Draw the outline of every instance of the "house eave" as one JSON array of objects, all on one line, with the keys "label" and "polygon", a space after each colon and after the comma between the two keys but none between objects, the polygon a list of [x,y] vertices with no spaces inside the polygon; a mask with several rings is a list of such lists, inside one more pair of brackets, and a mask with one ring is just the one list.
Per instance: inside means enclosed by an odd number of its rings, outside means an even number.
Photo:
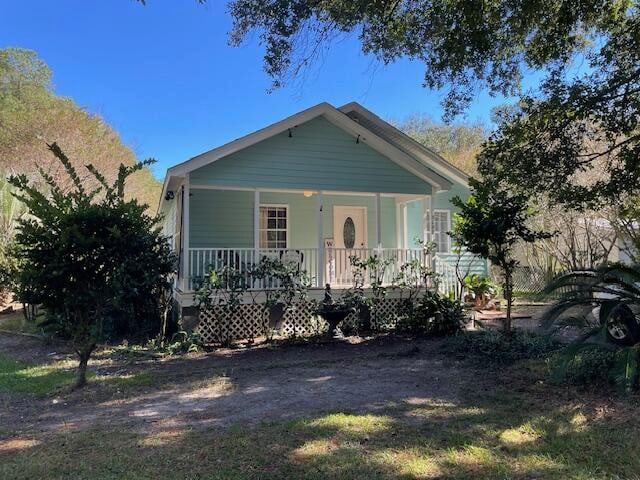
[{"label": "house eave", "polygon": [[158,210],[159,212],[172,179],[185,177],[188,173],[271,137],[318,117],[323,116],[329,121],[399,165],[431,186],[434,192],[449,191],[453,185],[452,179],[468,187],[469,177],[435,152],[417,142],[398,130],[403,135],[423,152],[421,158],[417,158],[368,129],[348,116],[345,112],[356,109],[360,115],[365,115],[377,122],[387,123],[356,102],[349,103],[337,109],[325,101],[268,126],[189,159],[168,169],[165,178]]},{"label": "house eave", "polygon": [[443,176],[455,179],[459,183],[467,187],[470,176],[449,162],[435,151],[417,141],[402,131],[398,129],[358,103],[356,102],[351,102],[338,108],[339,111],[346,113],[352,110],[374,122],[387,126],[416,148],[420,150],[422,158],[418,159],[424,164],[436,170]]},{"label": "house eave", "polygon": [[234,153],[320,116],[324,116],[330,122],[346,131],[355,137],[359,137],[359,141],[366,143],[377,151],[428,183],[437,191],[450,189],[452,185],[451,181],[428,168],[428,167],[359,124],[326,102],[324,102],[293,115],[273,124],[194,157],[167,170],[167,176],[183,176],[187,173],[202,167]]}]

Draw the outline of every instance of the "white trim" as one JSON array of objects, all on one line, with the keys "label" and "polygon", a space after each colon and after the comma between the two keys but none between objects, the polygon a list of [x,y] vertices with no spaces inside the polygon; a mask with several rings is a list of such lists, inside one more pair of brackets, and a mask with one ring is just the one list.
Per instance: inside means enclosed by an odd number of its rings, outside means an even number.
[{"label": "white trim", "polygon": [[[231,154],[320,116],[324,116],[328,121],[341,128],[376,150],[380,153],[429,184],[437,190],[449,190],[453,184],[450,180],[432,169],[424,162],[409,155],[394,145],[376,135],[350,118],[345,114],[328,103],[324,102],[302,111],[264,128],[199,155],[168,169],[166,178],[184,175],[189,172],[216,161]],[[163,199],[167,183],[165,179],[162,194]]]},{"label": "white trim", "polygon": [[379,193],[376,193],[375,200],[376,229],[376,248],[382,248],[382,217],[381,219],[382,213],[381,198]]},{"label": "white trim", "polygon": [[190,230],[190,179],[189,174],[186,174],[183,186],[183,199],[182,212],[183,218],[181,234],[183,250],[182,281],[182,287],[183,291],[189,290],[190,278]]},{"label": "white trim", "polygon": [[255,259],[256,263],[259,258],[260,240],[260,193],[257,189],[254,193],[254,239]]},{"label": "white trim", "polygon": [[441,232],[439,233],[447,235],[447,250],[443,252],[436,252],[439,253],[451,253],[451,237],[445,233],[451,230],[451,209],[433,209],[432,212],[433,236],[435,239],[435,224],[436,226],[435,217],[435,213],[447,213],[447,225],[446,232]]},{"label": "white trim", "polygon": [[410,243],[408,237],[408,215],[407,204],[406,202],[402,204],[403,226],[403,237],[404,239],[403,244],[403,248],[409,248]]},{"label": "white trim", "polygon": [[324,256],[325,252],[324,237],[324,213],[323,192],[318,190],[316,197],[317,242],[317,266],[316,271],[317,277],[316,282],[316,286],[320,287],[324,287],[324,281],[326,265]]},{"label": "white trim", "polygon": [[401,219],[401,203],[395,198],[395,220],[396,242],[396,248],[403,248],[402,241],[402,237],[401,233],[403,229]]},{"label": "white trim", "polygon": [[[215,185],[209,185],[195,184],[191,186],[191,190],[221,190],[254,192],[255,190],[265,193],[289,193],[302,194],[306,192],[318,193],[315,187],[296,189],[272,188],[261,188]],[[328,195],[345,196],[343,195],[354,196],[374,197],[377,192],[362,192],[348,191],[326,190],[321,190],[324,194]],[[423,197],[419,194],[410,194],[391,192],[380,192],[381,197],[415,197],[416,200]]]},{"label": "white trim", "polygon": [[[262,207],[269,208],[285,208],[286,212],[286,246],[282,248],[288,249],[290,248],[290,211],[289,204],[264,203],[260,203],[258,209],[259,211]],[[260,238],[258,241],[259,248],[263,250],[268,250],[270,247],[260,247]],[[258,225],[259,229],[258,231],[259,233],[263,230],[259,226],[259,222]],[[282,229],[277,229],[276,227],[276,231],[282,231]],[[265,230],[269,230],[268,228]],[[283,247],[276,247],[281,248]]]}]

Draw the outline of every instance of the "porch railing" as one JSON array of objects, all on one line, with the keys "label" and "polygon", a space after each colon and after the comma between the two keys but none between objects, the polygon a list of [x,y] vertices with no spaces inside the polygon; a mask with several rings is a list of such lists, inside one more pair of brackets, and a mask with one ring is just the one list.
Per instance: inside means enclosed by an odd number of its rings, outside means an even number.
[{"label": "porch railing", "polygon": [[[383,284],[390,285],[400,272],[401,265],[417,259],[423,266],[430,266],[433,260],[437,271],[441,276],[439,289],[446,293],[455,287],[455,272],[445,259],[428,255],[422,249],[372,248],[349,249],[343,248],[328,248],[324,250],[324,271],[322,277],[318,275],[318,258],[319,250],[315,248],[266,249],[240,248],[191,248],[189,254],[190,289],[194,287],[196,279],[205,275],[210,267],[216,269],[226,266],[232,267],[247,275],[247,283],[253,281],[249,274],[252,267],[264,256],[280,258],[292,262],[298,262],[300,269],[306,271],[310,278],[312,286],[323,287],[323,282],[336,287],[351,287],[354,283],[354,269],[351,264],[351,257],[354,256],[363,260],[375,255],[382,259],[390,261],[386,267],[383,278]],[[251,286],[256,289],[277,287],[277,285],[265,285],[254,281]],[[370,285],[368,272],[363,277],[365,287]]]},{"label": "porch railing", "polygon": [[[252,267],[258,263],[262,257],[273,257],[298,263],[300,270],[306,271],[314,286],[317,275],[317,258],[318,249],[313,248],[301,249],[261,249],[257,250],[252,248],[200,248],[189,250],[190,289],[194,287],[195,281],[207,274],[210,268],[219,269],[226,266],[231,267],[246,275],[247,282],[251,284],[250,272]],[[250,286],[257,289],[262,288],[277,287],[277,285],[265,285],[261,282],[255,282]]]},{"label": "porch railing", "polygon": [[[418,260],[422,265],[427,266],[430,264],[430,258],[423,249],[408,249],[386,248],[371,249],[369,248],[353,249],[339,248],[331,248],[326,250],[325,260],[327,264],[326,268],[327,272],[325,277],[330,285],[341,286],[350,286],[354,284],[354,269],[351,264],[351,257],[355,257],[364,260],[375,255],[383,261],[389,261],[384,270],[383,279],[383,285],[390,285],[400,272],[400,267],[409,261]],[[364,285],[369,286],[369,277],[368,272],[365,272]]]}]

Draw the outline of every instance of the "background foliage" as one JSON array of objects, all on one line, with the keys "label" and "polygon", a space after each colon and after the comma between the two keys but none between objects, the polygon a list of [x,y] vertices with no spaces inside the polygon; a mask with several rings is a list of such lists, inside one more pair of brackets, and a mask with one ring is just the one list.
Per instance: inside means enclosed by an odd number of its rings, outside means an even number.
[{"label": "background foliage", "polygon": [[[109,181],[115,181],[120,163],[131,167],[137,163],[134,153],[122,143],[117,133],[97,115],[89,113],[74,103],[72,99],[56,95],[53,91],[52,72],[33,50],[18,48],[0,49],[0,171],[6,174],[25,174],[40,187],[47,187],[38,174],[37,167],[41,167],[64,188],[71,186],[63,168],[48,151],[47,144],[55,142],[64,150],[85,181],[97,187],[96,179],[81,168],[85,164],[91,163],[102,172]],[[126,192],[128,198],[136,198],[155,209],[157,204],[161,186],[146,166],[133,174],[127,183]]]}]

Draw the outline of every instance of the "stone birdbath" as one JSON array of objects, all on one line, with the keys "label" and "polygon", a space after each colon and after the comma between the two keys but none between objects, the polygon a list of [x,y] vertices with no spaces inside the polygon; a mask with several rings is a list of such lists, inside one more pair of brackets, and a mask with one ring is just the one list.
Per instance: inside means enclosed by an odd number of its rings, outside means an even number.
[{"label": "stone birdbath", "polygon": [[337,302],[332,298],[330,285],[326,283],[324,298],[320,306],[316,312],[319,315],[329,324],[329,328],[328,335],[338,336],[337,327],[350,313],[355,313],[355,308],[346,306],[344,303]]}]

